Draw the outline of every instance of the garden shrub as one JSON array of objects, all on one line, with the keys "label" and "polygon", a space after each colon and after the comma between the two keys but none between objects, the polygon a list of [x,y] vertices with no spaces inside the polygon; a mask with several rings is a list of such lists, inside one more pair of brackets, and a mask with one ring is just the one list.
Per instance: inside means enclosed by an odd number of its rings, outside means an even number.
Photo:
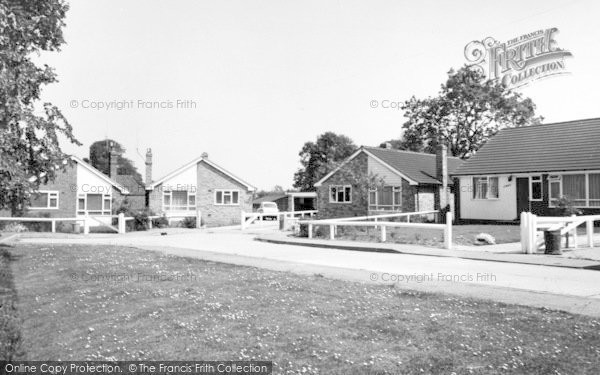
[{"label": "garden shrub", "polygon": [[196,228],[196,221],[197,223],[196,217],[185,217],[181,222],[181,226],[185,228],[189,228],[192,229]]}]

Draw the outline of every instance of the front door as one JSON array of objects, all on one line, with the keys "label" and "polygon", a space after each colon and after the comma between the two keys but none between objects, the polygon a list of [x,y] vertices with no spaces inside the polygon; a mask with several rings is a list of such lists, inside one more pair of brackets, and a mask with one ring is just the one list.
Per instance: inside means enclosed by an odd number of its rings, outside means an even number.
[{"label": "front door", "polygon": [[528,176],[523,178],[516,178],[517,188],[517,218],[520,218],[520,214],[524,211],[528,212],[530,211],[529,198],[529,180]]}]

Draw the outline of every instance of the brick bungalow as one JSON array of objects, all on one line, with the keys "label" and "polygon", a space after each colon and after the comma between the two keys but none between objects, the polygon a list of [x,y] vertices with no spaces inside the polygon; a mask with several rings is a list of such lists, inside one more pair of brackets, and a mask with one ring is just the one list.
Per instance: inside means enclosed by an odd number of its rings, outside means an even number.
[{"label": "brick bungalow", "polygon": [[[388,143],[385,148],[362,147],[347,159],[343,163],[316,183],[319,218],[326,218],[360,216],[389,212],[409,212],[434,210],[452,203],[453,198],[449,191],[453,188],[448,183],[448,174],[453,172],[461,162],[460,158],[446,157],[446,146],[441,146],[436,155],[406,151],[393,150]],[[347,181],[342,168],[351,168],[364,176],[375,175],[384,181],[384,185],[375,189],[359,188],[354,181]],[[361,196],[360,191],[367,191],[366,196]]]},{"label": "brick bungalow", "polygon": [[458,183],[454,185],[458,193],[457,213],[461,221],[517,221],[524,210],[539,215],[557,215],[556,200],[563,196],[568,197],[585,214],[600,214],[600,118],[523,127],[502,129],[493,137],[472,157],[461,165],[453,174]]},{"label": "brick bungalow", "polygon": [[199,212],[204,225],[211,226],[218,226],[240,224],[241,211],[251,212],[254,187],[208,159],[208,154],[204,153],[199,157],[168,174],[162,178],[152,182],[152,153],[149,149],[146,155],[146,185],[148,206],[155,214],[163,214],[175,220],[185,217],[196,217]]},{"label": "brick bungalow", "polygon": [[87,214],[95,217],[106,223],[110,223],[110,216],[113,212],[113,208],[118,207],[125,198],[129,195],[129,191],[119,183],[105,175],[89,164],[77,157],[70,156],[72,163],[65,166],[65,170],[58,172],[54,181],[40,186],[39,191],[32,196],[28,212],[34,215],[42,215],[52,217],[71,218],[75,217],[82,218]]}]

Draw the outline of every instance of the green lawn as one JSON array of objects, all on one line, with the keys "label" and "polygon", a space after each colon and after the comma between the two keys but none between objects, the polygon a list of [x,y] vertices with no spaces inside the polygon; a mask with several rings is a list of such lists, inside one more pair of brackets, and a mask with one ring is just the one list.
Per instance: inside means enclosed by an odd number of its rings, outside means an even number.
[{"label": "green lawn", "polygon": [[[299,373],[315,374],[414,373],[540,374],[561,373],[597,373],[600,356],[600,322],[592,318],[565,313],[441,295],[402,291],[389,286],[328,280],[317,275],[310,277],[170,256],[123,247],[47,246],[20,245],[10,250],[13,256],[12,268],[18,293],[25,352],[28,359],[133,360],[237,360],[241,359],[272,360],[276,374]],[[148,275],[179,276],[180,280],[160,281],[137,281],[137,273]]]},{"label": "green lawn", "polygon": [[[499,244],[503,243],[520,242],[520,227],[517,225],[453,225],[453,243],[461,245],[474,245],[476,236],[481,233],[487,233],[492,235]],[[417,244],[436,247],[443,247],[443,231],[439,230],[418,228],[408,228],[404,227],[394,228],[387,228],[387,242],[392,243]],[[380,230],[373,227],[338,227],[338,233],[335,239],[375,242],[380,242]],[[316,237],[323,238],[328,238],[328,234],[323,231],[320,233],[317,228]]]}]

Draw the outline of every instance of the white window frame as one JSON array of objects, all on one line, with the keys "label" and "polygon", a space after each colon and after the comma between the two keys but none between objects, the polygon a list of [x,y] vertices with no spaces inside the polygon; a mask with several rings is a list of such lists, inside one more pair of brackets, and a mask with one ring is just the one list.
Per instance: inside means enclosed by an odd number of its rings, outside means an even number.
[{"label": "white window frame", "polygon": [[[494,200],[500,200],[500,180],[499,176],[474,176],[471,178],[471,182],[473,185],[473,194],[471,194],[471,200],[481,201]],[[485,198],[477,198],[477,184],[474,183],[474,179],[486,179],[487,183],[487,189]],[[497,179],[497,197],[490,197],[491,188],[490,179]]]},{"label": "white window frame", "polygon": [[[543,201],[543,195],[544,197],[543,190],[543,180],[542,175],[533,175],[529,176],[529,200],[532,201]],[[533,184],[535,183],[539,183],[540,187],[540,198],[533,198]]]},{"label": "white window frame", "polygon": [[[377,188],[369,188],[369,210],[380,211],[378,210],[397,211],[402,210],[402,203],[403,199],[402,194],[402,186],[398,185],[386,185],[382,188],[392,188],[392,205],[380,205],[378,201],[378,196],[379,197]],[[371,203],[371,193],[375,192],[375,203]],[[396,194],[394,193],[399,193],[399,202],[396,202],[395,198]]]},{"label": "white window frame", "polygon": [[[551,198],[552,189],[550,184],[553,182],[559,182],[560,189],[559,193],[559,197],[564,197],[563,176],[568,175],[585,175],[585,205],[574,205],[574,207],[581,208],[600,208],[600,206],[590,206],[590,183],[589,174],[600,174],[600,170],[591,170],[589,171],[575,171],[555,173],[550,173],[548,180],[548,189],[549,193],[548,202],[548,207],[552,208],[556,207]],[[558,178],[551,181],[551,176],[558,176]]]},{"label": "white window frame", "polygon": [[[344,204],[348,204],[352,203],[352,186],[350,185],[330,185],[329,188],[329,202],[331,203]],[[345,193],[347,188],[351,189],[348,195],[349,200],[345,201],[345,197],[343,201],[339,201],[338,198],[338,194],[339,188],[342,188],[344,197],[347,195]],[[336,188],[336,196],[335,201],[332,196],[332,192],[333,188]]]},{"label": "white window frame", "polygon": [[[85,214],[96,216],[108,216],[112,215],[112,195],[110,194],[87,193],[77,194],[76,211],[77,215],[87,215]],[[87,200],[88,195],[102,195],[101,201],[102,209],[100,210],[93,210],[93,212],[101,211],[100,215],[96,213],[90,214],[91,210],[88,209],[88,198]],[[84,210],[79,209],[79,202],[80,198],[84,200]],[[107,202],[109,203],[107,209],[105,203]]]},{"label": "white window frame", "polygon": [[[59,195],[60,197],[59,191],[51,190],[39,190],[34,193],[34,194],[41,193],[47,194],[47,198],[46,207],[35,207],[30,205],[28,209],[41,210],[58,210],[60,206]],[[56,207],[52,207],[50,206],[50,202],[51,198],[55,198],[56,200]]]},{"label": "white window frame", "polygon": [[[197,202],[196,198],[196,191],[192,192],[188,190],[164,190],[162,196],[162,210],[171,212],[184,211],[192,211],[196,210],[196,206]],[[172,195],[173,191],[183,191],[187,192],[187,201],[184,209],[173,209],[173,197]],[[165,196],[169,196],[169,203],[167,206],[165,203]],[[192,195],[194,198],[194,204],[190,204],[190,198]]]},{"label": "white window frame", "polygon": [[[240,204],[240,199],[241,195],[240,190],[232,189],[215,189],[214,196],[214,205],[225,206],[239,206]],[[226,204],[225,201],[225,195],[229,195],[231,199],[231,203]],[[217,193],[221,191],[221,197],[222,201],[220,204],[217,200]],[[233,193],[237,191],[237,202],[233,203]]]}]

